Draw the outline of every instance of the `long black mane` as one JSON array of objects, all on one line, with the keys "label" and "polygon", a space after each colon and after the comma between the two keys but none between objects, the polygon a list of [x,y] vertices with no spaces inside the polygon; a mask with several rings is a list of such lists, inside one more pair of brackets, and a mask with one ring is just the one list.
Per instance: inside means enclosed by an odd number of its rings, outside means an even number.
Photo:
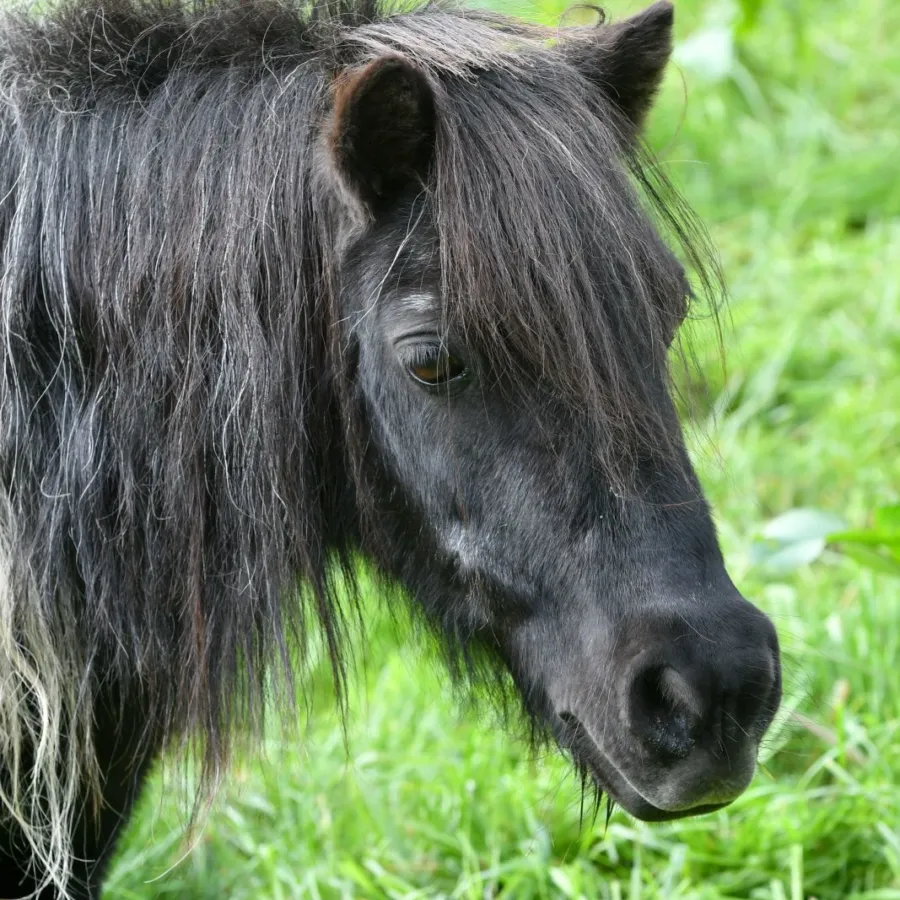
[{"label": "long black mane", "polygon": [[[83,735],[91,697],[104,677],[115,677],[149,698],[148,730],[205,735],[209,773],[223,764],[235,721],[259,724],[272,674],[290,675],[291,646],[302,646],[313,623],[322,627],[341,686],[345,596],[332,587],[336,562],[350,572],[363,523],[348,382],[335,277],[339,199],[323,158],[322,134],[335,74],[389,51],[426,70],[435,88],[438,128],[433,179],[447,314],[496,365],[539,377],[565,402],[582,411],[600,463],[623,480],[644,445],[666,442],[655,401],[631,375],[648,361],[635,355],[668,340],[686,311],[688,283],[652,227],[653,217],[682,242],[704,285],[704,246],[691,220],[616,108],[552,47],[561,34],[489,15],[427,6],[394,17],[368,0],[346,2],[70,0],[44,13],[8,12],[0,25],[0,307],[0,482],[14,596],[28,597],[3,626],[58,683],[55,690],[21,689],[37,705],[47,704],[63,732]],[[684,297],[686,303],[660,310],[658,297]],[[39,738],[40,726],[28,720],[19,726]]]}]

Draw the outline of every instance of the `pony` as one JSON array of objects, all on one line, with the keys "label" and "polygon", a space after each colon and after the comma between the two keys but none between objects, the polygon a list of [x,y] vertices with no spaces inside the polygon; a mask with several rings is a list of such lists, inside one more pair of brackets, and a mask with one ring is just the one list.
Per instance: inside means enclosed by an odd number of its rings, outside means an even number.
[{"label": "pony", "polygon": [[395,8],[360,0],[62,0],[4,12],[0,25],[0,873],[2,897],[96,898],[113,848],[151,764],[167,749],[199,745],[200,795],[219,781],[238,735],[258,733],[267,710],[287,716],[302,694],[295,663],[312,640],[324,642],[342,706],[348,671],[348,632],[362,613],[352,583],[359,559],[400,591],[445,646],[451,674],[513,696],[537,734],[556,742],[595,788],[637,818],[660,821],[719,809],[743,792],[780,699],[779,649],[772,623],[739,593],[726,572],[707,503],[688,457],[673,397],[670,347],[694,299],[719,293],[715,261],[702,230],[645,148],[641,130],[671,53],[673,8],[663,1],[623,21],[551,30],[490,13],[437,4]]}]

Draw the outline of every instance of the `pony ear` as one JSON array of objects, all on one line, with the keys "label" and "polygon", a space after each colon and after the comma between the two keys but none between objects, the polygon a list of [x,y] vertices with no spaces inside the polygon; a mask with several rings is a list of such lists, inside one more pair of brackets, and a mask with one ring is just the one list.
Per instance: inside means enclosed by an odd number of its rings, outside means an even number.
[{"label": "pony ear", "polygon": [[401,57],[385,56],[358,69],[345,72],[336,80],[333,91],[333,113],[328,142],[331,159],[342,182],[372,214],[384,209],[411,183],[425,182],[433,154],[435,128],[434,96],[425,74]]},{"label": "pony ear", "polygon": [[581,39],[564,44],[564,51],[572,64],[601,89],[632,123],[636,132],[640,130],[658,89],[672,50],[673,4],[667,0],[656,3],[632,17],[609,25],[601,25],[591,39]]}]

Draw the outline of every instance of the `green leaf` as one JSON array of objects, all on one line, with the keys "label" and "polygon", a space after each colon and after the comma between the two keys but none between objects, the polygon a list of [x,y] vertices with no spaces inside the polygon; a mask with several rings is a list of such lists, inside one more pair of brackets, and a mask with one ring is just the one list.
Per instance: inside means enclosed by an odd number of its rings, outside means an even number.
[{"label": "green leaf", "polygon": [[847,556],[853,559],[861,565],[873,571],[900,577],[900,558],[888,555],[863,545],[848,544],[842,547],[842,552]]},{"label": "green leaf", "polygon": [[873,517],[874,525],[874,529],[879,532],[885,533],[893,536],[900,541],[900,504],[895,504],[877,508]]},{"label": "green leaf", "polygon": [[890,556],[900,558],[900,503],[881,507],[875,510],[873,517],[874,526],[869,529],[861,529],[839,530],[828,535],[829,543],[844,545],[850,544],[869,547],[884,547],[888,549]]},{"label": "green leaf", "polygon": [[812,538],[788,543],[771,542],[757,542],[751,546],[750,556],[752,562],[759,564],[772,571],[785,572],[794,570],[817,559],[825,549],[826,543],[825,538]]},{"label": "green leaf", "polygon": [[872,546],[883,546],[900,548],[900,534],[889,533],[880,531],[874,530],[856,530],[840,531],[829,534],[827,538],[829,543],[836,544],[851,543]]},{"label": "green leaf", "polygon": [[812,509],[797,508],[789,511],[767,522],[762,531],[763,536],[770,540],[782,543],[792,543],[814,539],[825,539],[834,533],[846,529],[846,523],[834,514]]},{"label": "green leaf", "polygon": [[836,515],[818,510],[797,508],[790,510],[766,523],[762,529],[763,540],[755,542],[750,549],[750,560],[770,570],[784,572],[796,569],[817,559],[825,549],[827,540],[834,532],[846,530],[846,523]]}]

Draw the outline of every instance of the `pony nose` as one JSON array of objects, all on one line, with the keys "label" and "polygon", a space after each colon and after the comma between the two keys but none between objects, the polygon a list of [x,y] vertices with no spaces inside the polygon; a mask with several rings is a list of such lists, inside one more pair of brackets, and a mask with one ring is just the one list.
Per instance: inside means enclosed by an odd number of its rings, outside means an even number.
[{"label": "pony nose", "polygon": [[769,725],[780,698],[777,647],[773,626],[761,615],[755,624],[755,639],[747,641],[746,631],[741,646],[730,646],[727,640],[702,646],[701,639],[665,643],[662,653],[639,654],[626,675],[625,698],[628,729],[644,750],[662,764],[674,764],[701,750],[713,757],[727,759],[731,748],[758,742]]}]

